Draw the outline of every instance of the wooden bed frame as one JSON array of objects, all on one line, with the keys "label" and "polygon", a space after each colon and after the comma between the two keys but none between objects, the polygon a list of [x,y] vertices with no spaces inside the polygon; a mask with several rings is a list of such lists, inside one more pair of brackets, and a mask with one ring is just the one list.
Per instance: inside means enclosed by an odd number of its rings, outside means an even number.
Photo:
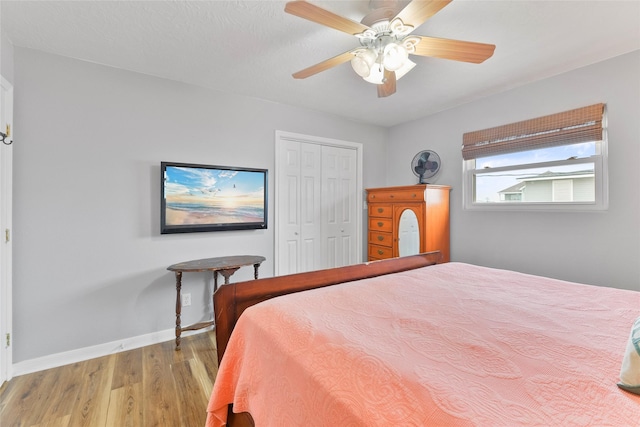
[{"label": "wooden bed frame", "polygon": [[[216,336],[218,359],[219,365],[222,359],[232,332],[241,314],[249,307],[263,301],[279,296],[311,289],[329,286],[423,267],[436,264],[442,259],[440,251],[435,251],[416,255],[370,262],[362,264],[289,275],[235,283],[221,286],[214,294],[214,304]],[[227,425],[236,427],[249,426],[254,426],[254,422],[249,413],[233,414],[232,405],[229,405]]]}]

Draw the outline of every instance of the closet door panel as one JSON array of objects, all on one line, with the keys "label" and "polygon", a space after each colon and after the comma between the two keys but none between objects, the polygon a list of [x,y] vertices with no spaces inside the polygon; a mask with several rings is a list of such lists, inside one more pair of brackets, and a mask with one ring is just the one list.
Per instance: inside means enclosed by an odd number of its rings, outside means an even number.
[{"label": "closet door panel", "polygon": [[326,268],[338,267],[355,263],[357,258],[355,240],[357,235],[356,208],[357,204],[356,177],[356,150],[336,147],[322,146],[322,197],[323,251]]},{"label": "closet door panel", "polygon": [[321,237],[320,211],[321,201],[320,181],[321,171],[321,146],[293,141],[286,141],[280,151],[281,160],[278,172],[280,185],[278,191],[285,192],[278,197],[278,207],[279,211],[278,220],[278,275],[290,274],[314,270],[322,268],[320,259]]},{"label": "closet door panel", "polygon": [[283,194],[279,194],[277,207],[279,214],[276,227],[280,235],[278,242],[278,248],[279,256],[277,262],[277,270],[281,275],[299,271],[300,262],[300,178],[300,143],[288,140],[281,148],[278,153],[280,157],[280,166],[277,172],[280,185],[278,190]]},{"label": "closet door panel", "polygon": [[322,160],[321,155],[321,147],[315,144],[301,143],[300,151],[301,155],[301,164],[300,171],[302,183],[300,197],[301,214],[300,233],[302,242],[300,255],[301,261],[299,269],[295,272],[303,272],[315,270],[323,268],[320,260],[322,231],[320,210],[321,202],[321,164]]}]

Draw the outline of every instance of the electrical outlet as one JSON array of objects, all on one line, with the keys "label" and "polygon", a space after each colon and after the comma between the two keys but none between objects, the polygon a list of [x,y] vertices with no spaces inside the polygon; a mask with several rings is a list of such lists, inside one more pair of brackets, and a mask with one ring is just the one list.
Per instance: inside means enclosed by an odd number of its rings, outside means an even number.
[{"label": "electrical outlet", "polygon": [[191,294],[189,293],[187,293],[182,295],[182,305],[183,307],[190,306],[191,304]]}]

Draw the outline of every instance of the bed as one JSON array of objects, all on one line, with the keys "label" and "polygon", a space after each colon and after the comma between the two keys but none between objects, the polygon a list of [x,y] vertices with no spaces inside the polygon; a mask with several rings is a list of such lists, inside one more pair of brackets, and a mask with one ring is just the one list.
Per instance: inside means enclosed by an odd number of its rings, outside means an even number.
[{"label": "bed", "polygon": [[617,426],[640,425],[640,396],[619,389],[616,384],[631,325],[640,314],[640,292],[572,283],[514,272],[459,263],[436,264],[437,252],[334,269],[225,285],[214,294],[219,366],[208,408],[207,427],[224,425],[245,426],[391,426],[463,426],[564,425]]}]

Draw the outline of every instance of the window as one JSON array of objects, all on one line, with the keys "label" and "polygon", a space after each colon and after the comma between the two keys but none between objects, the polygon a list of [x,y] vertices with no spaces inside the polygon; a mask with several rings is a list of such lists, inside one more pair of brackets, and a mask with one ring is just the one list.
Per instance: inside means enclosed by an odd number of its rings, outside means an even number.
[{"label": "window", "polygon": [[546,210],[605,210],[608,204],[606,162],[607,157],[605,104],[598,104],[586,107],[525,121],[463,134],[463,196],[465,209]]}]

